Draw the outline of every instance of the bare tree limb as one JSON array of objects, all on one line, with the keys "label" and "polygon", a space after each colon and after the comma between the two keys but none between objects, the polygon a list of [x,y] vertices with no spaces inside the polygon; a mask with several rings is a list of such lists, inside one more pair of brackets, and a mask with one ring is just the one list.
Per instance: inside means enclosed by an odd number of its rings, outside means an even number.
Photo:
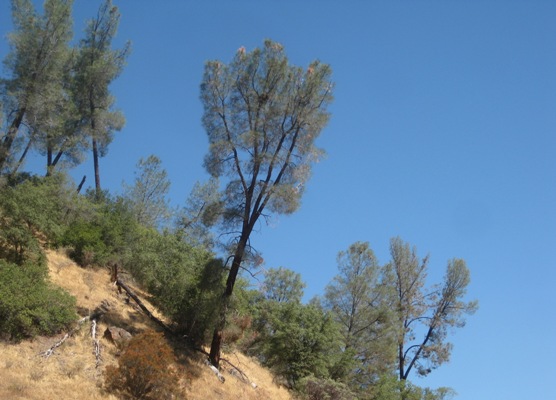
[{"label": "bare tree limb", "polygon": [[92,319],[91,322],[91,334],[93,341],[93,353],[95,356],[96,361],[95,366],[97,369],[102,361],[101,354],[100,344],[96,334],[97,328],[97,323],[96,319]]},{"label": "bare tree limb", "polygon": [[77,326],[68,332],[57,342],[47,350],[39,354],[47,358],[48,358],[53,354],[55,349],[61,346],[68,338],[73,336],[76,332],[78,332],[83,324],[84,323],[90,319],[90,317],[88,316],[77,321]]}]

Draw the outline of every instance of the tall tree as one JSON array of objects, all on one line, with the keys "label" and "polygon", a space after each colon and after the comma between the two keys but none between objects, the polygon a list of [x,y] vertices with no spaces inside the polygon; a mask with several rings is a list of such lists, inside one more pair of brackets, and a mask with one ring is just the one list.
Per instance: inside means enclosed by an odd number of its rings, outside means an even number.
[{"label": "tall tree", "polygon": [[344,357],[335,372],[336,378],[345,380],[357,390],[367,386],[377,379],[379,374],[386,372],[393,366],[393,337],[390,325],[390,313],[388,309],[388,293],[383,284],[382,270],[368,242],[355,242],[346,250],[339,253],[337,259],[339,273],[326,288],[325,293],[326,305],[332,312],[342,330]]},{"label": "tall tree", "polygon": [[226,321],[226,313],[238,273],[251,249],[249,238],[257,222],[265,211],[290,214],[297,209],[313,163],[321,153],[313,143],[328,121],[329,115],[326,109],[332,98],[331,70],[329,66],[318,61],[312,62],[306,70],[289,64],[283,48],[280,44],[267,40],[262,48],[248,53],[241,47],[230,64],[226,65],[219,61],[211,61],[206,64],[201,87],[201,98],[204,108],[203,121],[210,143],[209,152],[205,159],[205,167],[213,177],[227,177],[222,195],[224,208],[223,226],[230,235],[230,254],[231,262],[218,323],[214,331],[210,354],[210,360],[215,366],[219,365],[222,334]]},{"label": "tall tree", "polygon": [[137,170],[134,186],[125,186],[126,197],[130,200],[135,217],[140,224],[152,227],[157,227],[163,222],[169,218],[170,212],[168,201],[166,197],[170,188],[170,182],[168,179],[166,170],[162,168],[160,159],[156,155],[151,155],[145,159],[141,158],[137,164]]},{"label": "tall tree", "polygon": [[71,0],[45,0],[44,5],[44,15],[38,15],[30,0],[12,0],[12,14],[15,30],[9,37],[12,50],[4,62],[11,76],[3,84],[4,101],[8,116],[7,131],[2,135],[0,143],[0,172],[5,172],[8,162],[14,155],[14,144],[21,128],[26,121],[29,128],[29,143],[31,143],[36,130],[47,127],[51,128],[60,124],[60,118],[54,111],[60,100],[64,76],[64,68],[68,60],[68,43],[72,35]]},{"label": "tall tree", "polygon": [[96,194],[100,196],[101,188],[100,180],[99,157],[105,155],[109,145],[113,139],[113,133],[122,129],[124,122],[124,118],[121,112],[114,110],[115,98],[110,94],[109,86],[112,81],[119,76],[123,69],[125,61],[129,53],[130,46],[129,41],[121,50],[112,50],[111,45],[117,31],[120,15],[117,7],[112,5],[111,0],[105,0],[99,9],[97,16],[88,22],[85,38],[80,42],[76,65],[74,92],[77,107],[84,129],[90,137],[93,156]]},{"label": "tall tree", "polygon": [[398,238],[393,238],[390,248],[392,260],[388,267],[395,293],[395,308],[397,315],[398,372],[400,380],[407,380],[411,371],[415,368],[418,374],[424,376],[442,364],[449,360],[452,345],[447,340],[448,328],[463,327],[465,323],[464,315],[474,313],[478,305],[476,301],[463,302],[470,279],[470,274],[463,259],[454,259],[449,261],[443,283],[435,286],[427,292],[424,287],[427,270],[428,256],[420,261],[415,250]]},{"label": "tall tree", "polygon": [[89,150],[88,139],[82,125],[82,117],[77,108],[74,86],[76,82],[75,78],[75,52],[72,51],[68,56],[58,97],[52,102],[50,116],[47,120],[54,122],[34,128],[33,146],[42,154],[46,156],[47,175],[51,174],[62,164],[66,166],[72,166],[80,164],[85,159],[85,153]]},{"label": "tall tree", "polygon": [[68,46],[60,81],[51,83],[54,89],[49,103],[37,112],[29,112],[26,119],[31,132],[28,142],[20,161],[24,158],[27,150],[32,147],[46,157],[46,167],[47,175],[51,175],[58,168],[62,165],[67,166],[74,166],[83,161],[85,152],[89,149],[87,137],[81,125],[81,117],[77,109],[74,96],[75,52],[70,52]]}]

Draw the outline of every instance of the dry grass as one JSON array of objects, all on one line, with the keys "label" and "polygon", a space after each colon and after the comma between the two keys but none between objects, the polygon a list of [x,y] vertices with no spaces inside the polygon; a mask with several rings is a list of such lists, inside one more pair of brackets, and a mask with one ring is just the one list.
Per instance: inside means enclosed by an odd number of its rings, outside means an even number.
[{"label": "dry grass", "polygon": [[[71,399],[89,400],[96,399],[117,399],[102,390],[103,372],[107,365],[116,364],[118,351],[114,345],[101,338],[101,343],[103,363],[96,369],[89,324],[84,324],[79,332],[58,348],[50,358],[46,359],[40,355],[63,336],[39,337],[32,341],[25,341],[18,344],[0,343],[0,399],[18,400]],[[112,308],[98,323],[98,334],[100,338],[108,325],[115,325],[125,329],[133,334],[157,327],[141,312],[126,301],[126,295],[118,293],[117,288],[111,284],[109,271],[102,269],[85,269],[78,266],[61,253],[47,251],[51,281],[64,288],[77,298],[78,314],[86,316],[104,301],[108,301]],[[227,380],[222,384],[204,363],[198,353],[192,353],[174,344],[179,361],[176,366],[182,377],[181,384],[184,391],[184,398],[191,400],[221,399],[226,400],[238,399],[247,400],[263,399],[288,400],[292,398],[288,391],[274,384],[272,374],[241,353],[223,355],[244,372],[257,387],[253,387],[231,374],[227,364],[223,362],[223,374]],[[144,303],[159,319],[165,319],[148,301],[148,294],[139,292]]]},{"label": "dry grass", "polygon": [[240,353],[234,353],[232,354],[223,354],[223,357],[227,359],[233,364],[244,372],[251,382],[255,384],[257,388],[254,388],[249,384],[242,381],[235,375],[231,373],[232,368],[226,362],[221,362],[221,369],[223,374],[226,379],[224,383],[220,383],[211,372],[204,371],[202,375],[191,383],[187,391],[188,396],[188,400],[227,399],[264,400],[274,399],[281,400],[288,400],[292,399],[291,394],[286,389],[275,384],[273,375],[266,369],[262,368],[256,361]]}]

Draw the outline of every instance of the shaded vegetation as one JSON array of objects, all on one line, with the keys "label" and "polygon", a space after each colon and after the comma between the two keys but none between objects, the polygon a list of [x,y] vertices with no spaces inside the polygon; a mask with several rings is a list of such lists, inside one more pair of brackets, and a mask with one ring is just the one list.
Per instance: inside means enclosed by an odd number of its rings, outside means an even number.
[{"label": "shaded vegetation", "polygon": [[12,264],[0,259],[0,337],[4,337],[10,340],[20,340],[24,338],[31,338],[37,335],[51,335],[57,333],[71,325],[77,318],[75,310],[75,299],[63,290],[48,283],[46,279],[47,272],[46,265],[27,264],[21,265]]}]

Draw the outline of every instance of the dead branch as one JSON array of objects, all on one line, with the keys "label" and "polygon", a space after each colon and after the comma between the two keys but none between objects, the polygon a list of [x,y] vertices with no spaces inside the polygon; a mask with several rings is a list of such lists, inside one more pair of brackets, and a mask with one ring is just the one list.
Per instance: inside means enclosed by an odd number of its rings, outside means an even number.
[{"label": "dead branch", "polygon": [[100,346],[96,337],[96,328],[97,320],[109,310],[111,306],[109,302],[104,299],[99,306],[93,310],[93,312],[88,316],[84,317],[77,322],[77,326],[68,332],[58,341],[46,351],[40,354],[47,358],[49,358],[53,354],[55,349],[61,346],[66,340],[74,335],[81,329],[81,327],[85,322],[90,320],[92,324],[91,329],[91,335],[93,336],[94,344],[93,342],[94,349],[94,353],[97,357],[97,367],[100,362]]},{"label": "dead branch", "polygon": [[131,289],[123,282],[118,278],[115,283],[119,287],[125,290],[126,292],[135,302],[148,317],[160,326],[166,331],[174,335],[175,334],[166,324],[151,313],[148,309]]},{"label": "dead branch", "polygon": [[[232,371],[236,371],[241,375],[239,376],[242,381],[249,383],[254,387],[256,387],[256,386],[241,369],[231,363],[229,360],[225,359],[223,361],[229,364],[233,369]],[[240,362],[239,358],[235,352],[233,354],[235,355],[238,362]]]},{"label": "dead branch", "polygon": [[219,359],[223,361],[232,367],[231,372],[231,374],[237,377],[244,382],[253,385],[253,384],[246,374],[238,367],[233,364],[228,360],[224,358]]},{"label": "dead branch", "polygon": [[97,323],[96,319],[92,319],[91,322],[91,334],[93,341],[93,353],[95,356],[96,361],[95,366],[97,369],[101,362],[102,361],[101,356],[100,344],[96,334],[97,328]]},{"label": "dead branch", "polygon": [[225,378],[216,367],[211,364],[209,360],[206,360],[205,363],[217,377],[220,381],[222,383],[226,382],[225,381]]},{"label": "dead branch", "polygon": [[[232,367],[232,371],[236,371],[238,375],[232,372],[231,374],[236,376],[241,380],[246,383],[250,383],[250,385],[254,388],[258,387],[257,386],[257,385],[249,379],[247,375],[238,367],[225,358],[221,358],[220,361],[222,361],[226,363],[230,366]],[[208,357],[209,353],[203,349],[196,346],[195,350],[200,352]],[[214,368],[215,368],[207,359],[206,363]]]},{"label": "dead branch", "polygon": [[77,326],[75,327],[64,335],[61,339],[52,346],[49,349],[42,353],[39,353],[42,355],[46,358],[48,358],[53,354],[55,349],[61,346],[68,338],[73,336],[76,332],[78,332],[83,324],[84,323],[91,317],[87,316],[77,321]]}]

